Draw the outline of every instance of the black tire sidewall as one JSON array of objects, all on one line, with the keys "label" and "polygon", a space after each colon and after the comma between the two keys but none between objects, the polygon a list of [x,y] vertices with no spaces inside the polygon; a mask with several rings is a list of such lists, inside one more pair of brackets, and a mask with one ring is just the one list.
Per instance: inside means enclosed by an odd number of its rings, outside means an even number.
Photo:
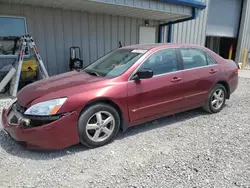
[{"label": "black tire sidewall", "polygon": [[[118,132],[119,131],[121,122],[119,114],[116,109],[109,105],[100,103],[89,107],[82,112],[78,120],[78,130],[80,141],[82,144],[86,146],[91,148],[93,147],[97,147],[102,146],[109,143],[110,142],[114,139]],[[95,142],[89,139],[86,133],[86,128],[87,122],[91,116],[92,116],[99,111],[106,111],[112,114],[115,120],[115,125],[114,130],[110,137],[107,139],[101,142]]]},{"label": "black tire sidewall", "polygon": [[[220,84],[216,84],[213,88],[211,92],[210,93],[208,103],[209,108],[212,113],[217,113],[221,111],[225,104],[226,98],[227,93],[225,88],[224,86]],[[214,107],[212,105],[212,100],[214,92],[218,89],[222,89],[224,93],[224,100],[222,106],[218,109],[214,109]]]}]

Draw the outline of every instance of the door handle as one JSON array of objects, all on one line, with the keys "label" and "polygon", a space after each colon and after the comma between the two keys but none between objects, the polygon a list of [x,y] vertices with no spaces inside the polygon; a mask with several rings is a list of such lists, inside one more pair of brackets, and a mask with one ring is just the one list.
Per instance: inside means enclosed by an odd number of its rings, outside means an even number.
[{"label": "door handle", "polygon": [[176,77],[174,77],[171,81],[172,83],[176,83],[182,80],[182,78]]},{"label": "door handle", "polygon": [[212,69],[210,69],[209,73],[212,74],[216,73],[217,72],[219,71]]}]

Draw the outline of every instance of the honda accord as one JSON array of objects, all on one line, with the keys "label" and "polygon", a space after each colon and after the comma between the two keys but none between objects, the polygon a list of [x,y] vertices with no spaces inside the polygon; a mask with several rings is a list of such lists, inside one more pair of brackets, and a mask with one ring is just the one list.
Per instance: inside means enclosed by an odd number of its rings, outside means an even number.
[{"label": "honda accord", "polygon": [[80,71],[73,71],[58,75],[36,82],[25,87],[18,93],[17,100],[7,109],[3,109],[2,119],[4,131],[14,139],[23,143],[30,149],[60,149],[80,143],[88,147],[98,147],[113,141],[120,129],[124,131],[129,127],[147,122],[165,116],[200,107],[210,113],[216,113],[222,110],[226,101],[236,89],[238,84],[238,68],[234,61],[225,59],[208,49],[200,46],[184,44],[149,44],[122,47],[109,53],[98,59]]}]

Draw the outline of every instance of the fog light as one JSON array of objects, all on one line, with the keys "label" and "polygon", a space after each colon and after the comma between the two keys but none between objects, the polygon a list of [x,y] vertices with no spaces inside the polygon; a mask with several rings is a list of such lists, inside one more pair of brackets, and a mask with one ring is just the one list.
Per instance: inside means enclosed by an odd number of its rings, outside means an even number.
[{"label": "fog light", "polygon": [[24,126],[29,126],[30,124],[30,119],[22,118],[21,119],[20,117],[19,122],[24,124]]}]

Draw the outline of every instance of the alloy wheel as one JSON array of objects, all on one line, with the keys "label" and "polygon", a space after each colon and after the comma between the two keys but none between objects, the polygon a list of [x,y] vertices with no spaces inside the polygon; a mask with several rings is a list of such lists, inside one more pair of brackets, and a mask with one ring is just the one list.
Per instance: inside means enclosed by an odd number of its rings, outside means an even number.
[{"label": "alloy wheel", "polygon": [[94,142],[101,142],[109,138],[112,134],[114,130],[115,126],[115,119],[112,114],[106,111],[101,111],[97,112],[88,119],[86,127],[86,133],[89,139],[93,141]]},{"label": "alloy wheel", "polygon": [[225,98],[225,94],[223,90],[223,89],[220,88],[216,90],[215,91],[212,96],[211,105],[215,110],[217,110],[221,108],[224,102]]}]

